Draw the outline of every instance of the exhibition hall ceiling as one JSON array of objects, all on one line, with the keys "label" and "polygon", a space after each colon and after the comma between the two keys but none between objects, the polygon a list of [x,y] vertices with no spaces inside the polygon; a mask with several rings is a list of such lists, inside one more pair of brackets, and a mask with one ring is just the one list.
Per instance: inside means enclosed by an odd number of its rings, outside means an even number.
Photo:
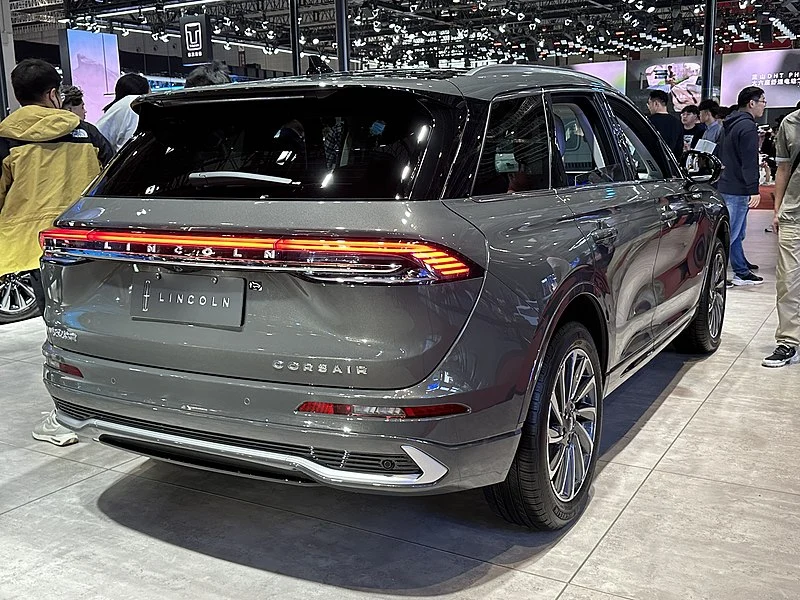
[{"label": "exhibition hall ceiling", "polygon": [[[532,61],[555,56],[582,56],[588,59],[601,54],[630,58],[644,49],[668,49],[674,54],[694,53],[694,48],[701,48],[705,5],[692,0],[362,0],[348,3],[353,56],[375,64],[400,66],[437,65],[444,59],[453,63],[478,64],[487,61]],[[153,39],[166,41],[178,32],[178,21],[183,14],[208,13],[211,17],[216,41],[234,46],[261,48],[267,54],[289,46],[288,0],[11,0],[13,27],[20,33],[68,27],[125,35],[151,35]],[[717,35],[721,50],[793,45],[800,30],[800,0],[740,0],[718,3]],[[308,54],[336,54],[335,20],[333,0],[299,0],[303,51]]]}]

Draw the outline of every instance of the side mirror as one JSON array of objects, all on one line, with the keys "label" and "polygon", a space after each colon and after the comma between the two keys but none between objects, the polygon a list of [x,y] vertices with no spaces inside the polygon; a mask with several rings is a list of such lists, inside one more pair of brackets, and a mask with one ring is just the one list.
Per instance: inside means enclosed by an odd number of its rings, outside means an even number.
[{"label": "side mirror", "polygon": [[722,172],[723,166],[720,160],[712,154],[695,150],[688,150],[681,156],[680,163],[681,169],[684,176],[691,184],[713,184],[718,180]]}]

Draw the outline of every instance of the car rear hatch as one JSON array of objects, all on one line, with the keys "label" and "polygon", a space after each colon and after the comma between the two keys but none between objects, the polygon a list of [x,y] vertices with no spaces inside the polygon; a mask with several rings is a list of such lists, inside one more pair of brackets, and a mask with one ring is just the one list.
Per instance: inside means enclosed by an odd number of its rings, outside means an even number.
[{"label": "car rear hatch", "polygon": [[487,257],[486,241],[476,227],[449,211],[438,199],[455,152],[459,127],[467,116],[456,98],[366,86],[302,87],[254,96],[218,98],[195,95],[184,100],[150,101],[140,105],[140,131],[91,190],[42,236],[51,300],[46,314],[53,344],[89,356],[189,372],[295,384],[380,389],[405,388],[423,380],[445,356],[462,331],[480,294]]}]

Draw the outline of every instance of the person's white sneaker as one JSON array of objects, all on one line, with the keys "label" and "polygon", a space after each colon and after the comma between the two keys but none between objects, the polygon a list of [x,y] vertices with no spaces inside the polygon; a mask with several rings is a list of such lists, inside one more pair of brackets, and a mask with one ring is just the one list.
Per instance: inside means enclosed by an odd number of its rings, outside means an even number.
[{"label": "person's white sneaker", "polygon": [[795,348],[783,344],[779,344],[771,355],[763,359],[762,366],[772,368],[777,368],[793,364],[800,362],[800,355]]},{"label": "person's white sneaker", "polygon": [[734,286],[747,286],[760,285],[764,283],[763,278],[756,275],[751,272],[744,275],[734,275],[732,282]]},{"label": "person's white sneaker", "polygon": [[51,443],[57,446],[65,446],[79,442],[77,435],[74,432],[59,424],[55,418],[55,411],[51,411],[44,420],[35,427],[32,433],[32,437],[37,440]]}]

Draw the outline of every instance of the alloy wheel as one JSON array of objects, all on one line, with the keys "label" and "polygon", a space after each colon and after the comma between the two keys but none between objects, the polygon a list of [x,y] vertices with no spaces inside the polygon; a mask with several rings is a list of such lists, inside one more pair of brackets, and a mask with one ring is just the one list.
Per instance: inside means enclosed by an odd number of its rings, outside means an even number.
[{"label": "alloy wheel", "polygon": [[547,426],[548,444],[549,478],[553,490],[560,501],[569,502],[577,496],[585,482],[595,450],[599,385],[592,363],[587,353],[582,348],[571,348],[559,367],[553,391],[551,395]]},{"label": "alloy wheel", "polygon": [[33,283],[30,273],[12,273],[0,277],[0,313],[9,316],[16,316],[30,311],[36,302]]},{"label": "alloy wheel", "polygon": [[712,267],[712,274],[711,283],[709,287],[708,310],[708,323],[709,333],[712,339],[716,339],[720,335],[723,324],[725,307],[726,283],[726,271],[725,258],[722,251],[718,251],[715,255]]}]

